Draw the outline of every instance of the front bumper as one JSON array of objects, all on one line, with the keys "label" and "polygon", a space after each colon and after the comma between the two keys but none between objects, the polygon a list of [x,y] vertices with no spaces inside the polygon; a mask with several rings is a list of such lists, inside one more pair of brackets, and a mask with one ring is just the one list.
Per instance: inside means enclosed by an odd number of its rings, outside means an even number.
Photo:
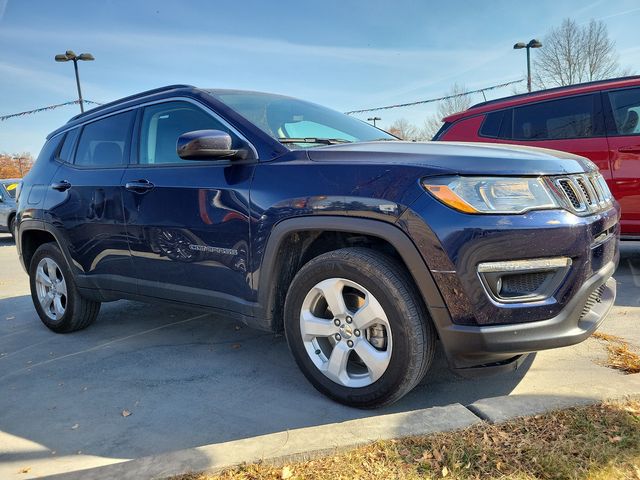
[{"label": "front bumper", "polygon": [[[597,329],[613,304],[615,297],[615,281],[611,279],[619,258],[619,209],[616,203],[606,210],[582,217],[560,210],[539,211],[510,216],[466,215],[453,211],[426,195],[417,200],[400,218],[399,224],[414,241],[429,268],[446,306],[438,309],[430,308],[430,313],[451,366],[460,371],[489,371],[513,368],[530,352],[580,343]],[[485,263],[566,258],[571,260],[566,275],[551,296],[531,300],[505,303],[492,298],[483,284],[477,267]],[[585,306],[596,290],[600,295],[599,301],[585,310]]]},{"label": "front bumper", "polygon": [[[524,354],[536,351],[572,345],[581,342],[590,336],[599,326],[614,304],[616,293],[616,281],[611,277],[617,265],[617,257],[583,284],[579,291],[557,316],[541,321],[513,324],[486,326],[477,326],[457,325],[442,319],[437,327],[451,365],[455,369],[475,369],[480,367],[507,368],[514,367]],[[595,297],[599,297],[597,301],[593,302]]]}]

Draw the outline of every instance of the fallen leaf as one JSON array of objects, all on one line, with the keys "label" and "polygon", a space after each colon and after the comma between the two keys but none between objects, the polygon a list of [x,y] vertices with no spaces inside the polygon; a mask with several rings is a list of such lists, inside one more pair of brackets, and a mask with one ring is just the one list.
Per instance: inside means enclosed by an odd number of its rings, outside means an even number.
[{"label": "fallen leaf", "polygon": [[31,469],[31,467],[25,467],[25,468],[20,469],[18,473],[23,474],[29,473]]},{"label": "fallen leaf", "polygon": [[609,441],[612,443],[619,443],[622,439],[622,437],[620,436],[615,436],[613,437],[609,437]]},{"label": "fallen leaf", "polygon": [[232,343],[231,348],[236,349],[242,348],[241,347],[241,345],[236,343],[237,344],[233,344]]},{"label": "fallen leaf", "polygon": [[121,413],[121,414],[123,417],[127,417],[129,416],[133,414],[128,410],[126,409],[123,409]]},{"label": "fallen leaf", "polygon": [[79,424],[75,423],[77,424],[75,424],[70,428],[73,430],[75,430],[79,428]]},{"label": "fallen leaf", "polygon": [[446,477],[447,476],[449,472],[447,466],[445,466],[443,467],[441,472],[443,477]]},{"label": "fallen leaf", "polygon": [[281,475],[281,479],[284,480],[291,478],[293,475],[293,473],[290,467],[288,466],[284,466],[282,469]]}]

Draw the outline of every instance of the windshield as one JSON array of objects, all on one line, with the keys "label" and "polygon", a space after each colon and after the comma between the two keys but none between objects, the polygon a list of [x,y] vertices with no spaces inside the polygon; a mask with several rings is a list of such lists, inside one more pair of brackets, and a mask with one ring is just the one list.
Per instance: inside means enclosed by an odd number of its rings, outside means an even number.
[{"label": "windshield", "polygon": [[307,148],[336,143],[372,141],[377,140],[397,140],[393,136],[360,120],[316,104],[278,95],[252,92],[226,91],[209,91],[212,95],[240,114],[272,137],[293,148]]},{"label": "windshield", "polygon": [[11,198],[15,198],[16,194],[16,188],[19,184],[16,182],[12,182],[10,183],[4,183],[2,184],[4,187],[6,191]]}]

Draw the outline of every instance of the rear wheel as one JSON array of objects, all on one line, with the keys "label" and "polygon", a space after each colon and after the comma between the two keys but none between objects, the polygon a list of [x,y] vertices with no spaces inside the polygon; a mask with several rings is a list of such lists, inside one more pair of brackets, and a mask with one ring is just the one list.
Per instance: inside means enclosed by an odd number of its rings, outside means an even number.
[{"label": "rear wheel", "polygon": [[68,333],[85,328],[93,322],[99,313],[101,303],[88,300],[81,296],[76,286],[74,279],[58,246],[53,243],[42,244],[36,251],[30,263],[29,274],[32,299],[37,312],[43,323],[50,329],[58,333]]},{"label": "rear wheel", "polygon": [[285,331],[288,343],[297,363],[305,375],[318,390],[341,403],[362,408],[372,408],[392,403],[410,391],[424,376],[432,360],[435,347],[435,336],[433,328],[411,279],[395,260],[381,253],[365,248],[347,248],[320,255],[303,266],[292,282],[285,304]]}]

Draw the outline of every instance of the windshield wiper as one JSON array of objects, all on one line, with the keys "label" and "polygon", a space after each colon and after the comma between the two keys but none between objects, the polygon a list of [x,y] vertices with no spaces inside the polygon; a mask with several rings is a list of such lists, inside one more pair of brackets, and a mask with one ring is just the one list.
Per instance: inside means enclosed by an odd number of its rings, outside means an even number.
[{"label": "windshield wiper", "polygon": [[280,143],[287,144],[301,143],[310,144],[320,144],[331,145],[345,143],[352,143],[352,141],[343,139],[329,138],[317,138],[313,137],[297,138],[288,138],[282,137],[277,139]]}]

